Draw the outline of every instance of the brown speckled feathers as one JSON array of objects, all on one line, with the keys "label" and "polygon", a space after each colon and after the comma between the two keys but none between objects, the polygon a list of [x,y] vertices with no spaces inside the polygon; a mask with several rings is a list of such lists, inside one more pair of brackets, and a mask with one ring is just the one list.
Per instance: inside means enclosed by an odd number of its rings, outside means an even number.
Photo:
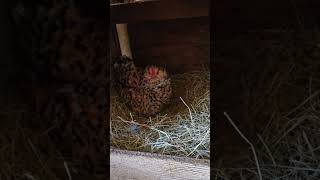
[{"label": "brown speckled feathers", "polygon": [[124,56],[114,63],[114,72],[118,82],[121,96],[127,100],[129,105],[133,112],[139,115],[148,116],[153,116],[160,112],[163,108],[169,101],[171,97],[172,93],[171,82],[165,69],[154,66],[147,66],[143,71],[139,68],[135,66],[134,62],[129,58]]}]

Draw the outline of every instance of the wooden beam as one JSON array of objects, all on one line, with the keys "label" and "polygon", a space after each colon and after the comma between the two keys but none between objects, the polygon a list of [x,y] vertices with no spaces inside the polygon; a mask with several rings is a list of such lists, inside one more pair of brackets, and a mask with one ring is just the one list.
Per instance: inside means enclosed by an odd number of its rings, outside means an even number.
[{"label": "wooden beam", "polygon": [[132,59],[132,54],[130,46],[130,39],[127,30],[127,24],[116,24],[116,28],[119,41],[120,48],[121,52],[121,55],[124,55]]},{"label": "wooden beam", "polygon": [[209,180],[210,178],[210,168],[208,160],[199,160],[188,158],[161,155],[150,153],[145,153],[129,151],[111,149],[110,158],[110,179],[139,179],[143,180],[152,179],[158,180],[159,179],[166,179],[179,180],[186,179]]},{"label": "wooden beam", "polygon": [[158,1],[144,1],[132,3],[118,4],[111,5],[111,19],[112,23],[128,23],[145,21],[156,20],[163,20],[172,19],[185,18],[200,17],[209,16],[209,0],[162,0]]}]

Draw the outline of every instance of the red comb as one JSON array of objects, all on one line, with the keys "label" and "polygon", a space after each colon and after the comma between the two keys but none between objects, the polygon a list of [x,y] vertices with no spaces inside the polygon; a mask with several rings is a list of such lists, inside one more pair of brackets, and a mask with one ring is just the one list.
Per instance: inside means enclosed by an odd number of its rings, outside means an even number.
[{"label": "red comb", "polygon": [[156,69],[152,67],[150,67],[149,70],[149,75],[151,76],[155,76],[156,74]]}]

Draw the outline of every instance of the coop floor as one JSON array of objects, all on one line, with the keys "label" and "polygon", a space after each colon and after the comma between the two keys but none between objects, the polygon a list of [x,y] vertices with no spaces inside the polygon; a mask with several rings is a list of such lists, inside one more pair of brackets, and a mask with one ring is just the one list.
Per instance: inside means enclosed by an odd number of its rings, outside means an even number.
[{"label": "coop floor", "polygon": [[[164,110],[154,117],[150,118],[135,116],[126,105],[124,100],[120,98],[113,88],[111,95],[111,141],[113,146],[121,149],[142,151],[163,153],[173,155],[188,156],[198,158],[209,158],[210,150],[210,114],[209,110],[210,102],[210,94],[209,90],[210,84],[210,72],[206,69],[200,69],[202,70],[189,72],[172,76],[173,97],[169,104],[164,109]],[[185,135],[187,131],[194,132],[189,135]]]}]

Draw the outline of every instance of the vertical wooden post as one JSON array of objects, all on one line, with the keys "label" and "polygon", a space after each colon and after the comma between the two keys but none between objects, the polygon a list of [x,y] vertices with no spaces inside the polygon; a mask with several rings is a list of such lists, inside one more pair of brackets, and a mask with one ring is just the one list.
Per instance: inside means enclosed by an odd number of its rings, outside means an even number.
[{"label": "vertical wooden post", "polygon": [[132,54],[130,46],[130,41],[127,29],[127,24],[116,24],[116,28],[118,36],[119,42],[121,53],[122,55],[126,55],[128,57],[132,59]]}]

